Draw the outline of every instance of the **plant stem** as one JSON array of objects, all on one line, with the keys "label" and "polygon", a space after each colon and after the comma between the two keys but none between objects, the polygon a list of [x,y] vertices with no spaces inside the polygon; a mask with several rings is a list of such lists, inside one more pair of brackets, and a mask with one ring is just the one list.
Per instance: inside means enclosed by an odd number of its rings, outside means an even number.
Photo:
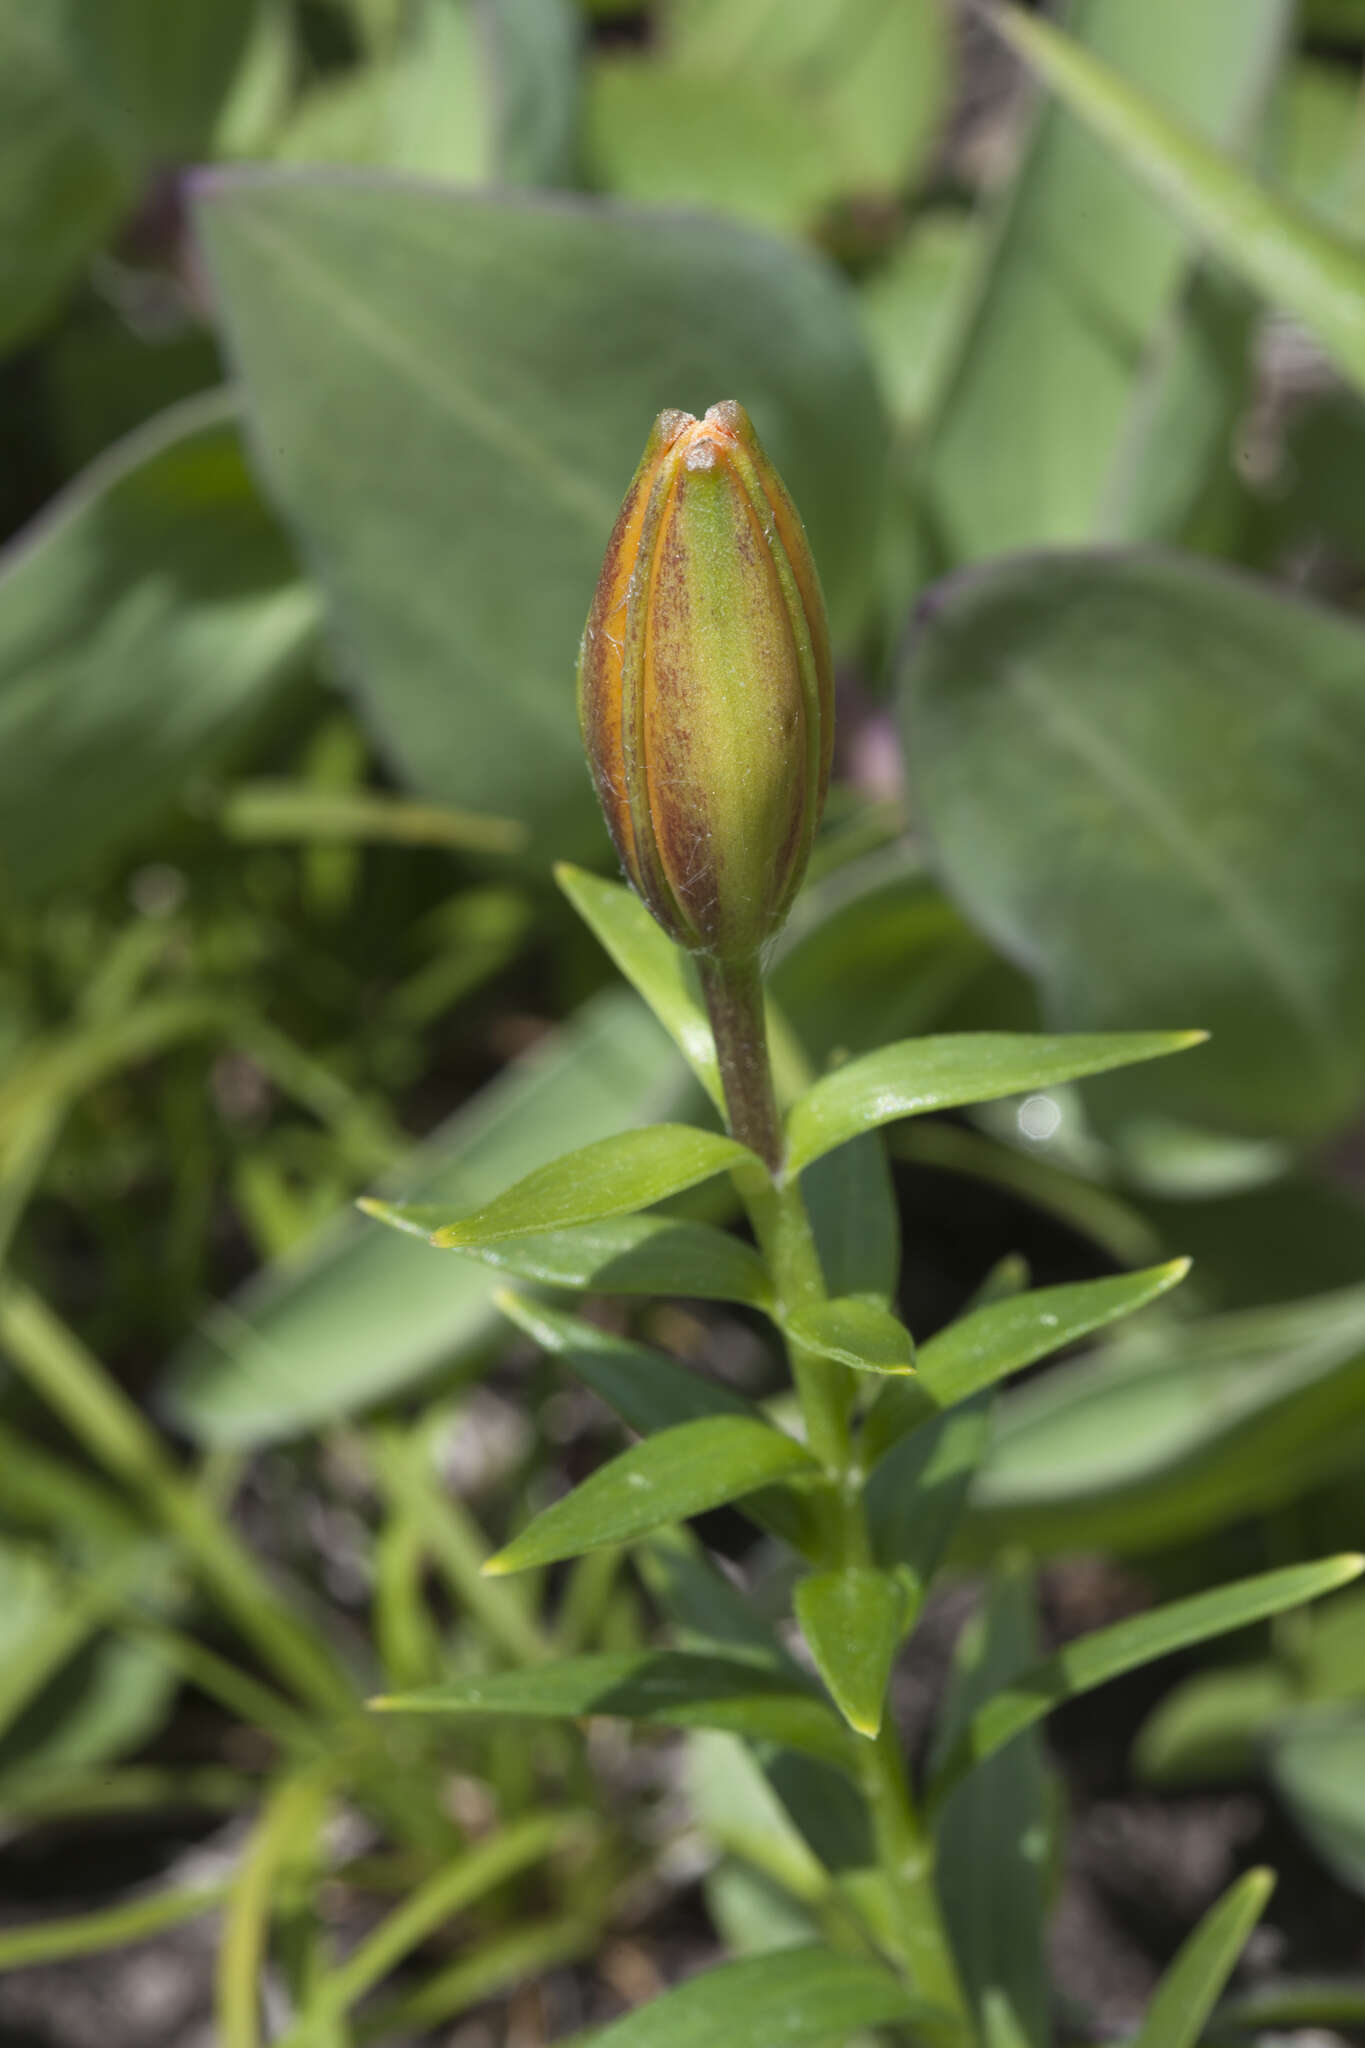
[{"label": "plant stem", "polygon": [[780,1173],[785,1150],[769,1059],[761,974],[756,956],[743,961],[723,961],[711,955],[697,955],[697,968],[713,1031],[731,1134],[759,1156],[775,1179]]},{"label": "plant stem", "polygon": [[[734,1176],[770,1272],[778,1322],[829,1297],[799,1178],[782,1178],[783,1151],[767,1045],[761,980],[756,961],[736,966],[703,957],[698,963],[714,1034],[731,1131],[761,1157],[768,1171],[740,1167]],[[933,1883],[933,1845],[915,1809],[892,1716],[885,1715],[878,1737],[861,1745],[863,1793],[868,1805],[900,1958],[915,1988],[952,2018],[940,2029],[923,2027],[924,2034],[951,2048],[970,2032],[970,2019]],[[809,1445],[829,1474],[822,1529],[826,1554],[815,1562],[824,1570],[870,1565],[874,1559],[863,1499],[863,1479],[849,1424],[857,1392],[852,1372],[787,1337],[787,1349]]]}]

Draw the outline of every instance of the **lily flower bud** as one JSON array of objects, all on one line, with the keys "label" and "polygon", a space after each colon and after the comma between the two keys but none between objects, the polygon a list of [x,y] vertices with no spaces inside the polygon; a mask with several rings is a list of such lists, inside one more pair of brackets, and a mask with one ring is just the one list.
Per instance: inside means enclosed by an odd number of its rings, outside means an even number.
[{"label": "lily flower bud", "polygon": [[657,920],[679,945],[724,960],[752,959],[783,922],[803,876],[828,785],[833,735],[833,683],[828,631],[818,577],[799,516],[740,405],[714,405],[701,420],[675,410],[659,415],[613,531],[582,641],[579,665],[579,713],[584,742],[605,818],[626,874]]}]

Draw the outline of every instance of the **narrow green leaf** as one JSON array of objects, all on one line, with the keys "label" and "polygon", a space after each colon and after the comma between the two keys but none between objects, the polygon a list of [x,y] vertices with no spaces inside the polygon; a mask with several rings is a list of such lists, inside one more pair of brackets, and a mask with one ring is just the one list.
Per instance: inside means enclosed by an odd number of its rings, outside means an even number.
[{"label": "narrow green leaf", "polygon": [[605,1138],[563,1156],[531,1174],[486,1205],[438,1227],[431,1240],[439,1248],[463,1248],[558,1229],[617,1215],[663,1200],[742,1162],[753,1163],[753,1154],[732,1139],[684,1125],[659,1124]]},{"label": "narrow green leaf", "polygon": [[1050,1035],[970,1033],[908,1040],[867,1055],[819,1079],[794,1105],[787,1120],[788,1170],[798,1172],[825,1153],[862,1132],[907,1116],[1001,1098],[1174,1053],[1204,1042],[1202,1031]]},{"label": "narrow green leaf", "polygon": [[75,1956],[96,1953],[147,1940],[156,1933],[206,1915],[222,1905],[228,1887],[221,1883],[168,1890],[86,1915],[50,1919],[40,1924],[0,1931],[0,1972]]},{"label": "narrow green leaf", "polygon": [[789,1949],[709,1970],[630,2013],[584,2044],[584,2048],[716,2048],[804,2048],[804,2044],[847,2040],[861,2028],[896,2022],[938,2019],[943,2017],[912,1995],[884,1968],[819,1947]]},{"label": "narrow green leaf", "polygon": [[1245,2033],[1256,2036],[1290,2033],[1309,2028],[1323,2028],[1344,2031],[1365,2028],[1365,1978],[1291,1977],[1259,1982],[1218,2007],[1215,2023],[1220,2035],[1228,2032]]},{"label": "narrow green leaf", "polygon": [[604,879],[569,863],[559,863],[554,870],[559,887],[624,976],[630,981],[668,1031],[714,1103],[723,1110],[724,1100],[713,1038],[694,968],[685,953],[669,939],[636,895],[626,885]]},{"label": "narrow green leaf", "polygon": [[915,1349],[909,1332],[899,1318],[876,1302],[857,1295],[821,1303],[787,1317],[785,1327],[789,1336],[800,1345],[856,1369],[872,1373],[905,1376],[914,1370]]},{"label": "narrow green leaf", "polygon": [[[1181,435],[1159,440],[1151,402],[1156,378],[1169,378],[1169,354],[1184,354],[1193,310],[1178,301],[1192,253],[1190,238],[1062,105],[1039,107],[1019,169],[997,196],[989,265],[957,334],[952,380],[931,425],[917,482],[936,538],[956,564],[1023,548],[1116,538],[1136,482],[1163,452],[1184,477],[1207,474],[1206,422],[1218,418],[1208,401]],[[1282,53],[1290,11],[1282,0],[1151,0],[1080,0],[1065,11],[1075,41],[1216,142],[1233,147],[1251,140]],[[1073,252],[1081,246],[1104,255],[1086,266],[1085,291],[1077,291]]]},{"label": "narrow green leaf", "polygon": [[226,794],[217,817],[228,836],[244,841],[369,842],[491,852],[514,852],[525,843],[525,829],[519,822],[433,804],[423,804],[372,789],[331,789],[312,782],[282,778],[257,778],[236,783]]},{"label": "narrow green leaf", "polygon": [[859,1735],[874,1739],[880,1731],[888,1682],[905,1620],[906,1605],[903,1587],[887,1573],[871,1569],[853,1568],[809,1575],[798,1583],[794,1596],[796,1616],[819,1671],[846,1720]]},{"label": "narrow green leaf", "polygon": [[732,1502],[776,1482],[819,1477],[820,1468],[805,1447],[769,1425],[741,1416],[711,1416],[667,1429],[635,1445],[535,1518],[524,1531],[483,1566],[491,1574],[518,1571],[630,1540],[664,1524]]},{"label": "narrow green leaf", "polygon": [[1365,1288],[1355,1288],[1195,1322],[1122,1330],[1092,1356],[1066,1364],[1007,1396],[1000,1405],[989,1455],[973,1490],[967,1538],[973,1555],[992,1554],[1005,1541],[1051,1551],[1106,1547],[1138,1555],[1292,1500],[1330,1475],[1355,1473],[1365,1444]]},{"label": "narrow green leaf", "polygon": [[703,1376],[657,1350],[617,1336],[583,1320],[504,1289],[495,1296],[498,1308],[543,1350],[560,1359],[588,1385],[637,1433],[646,1436],[681,1423],[716,1415],[735,1415],[761,1424],[759,1409],[722,1381]]},{"label": "narrow green leaf", "polygon": [[925,1390],[939,1410],[949,1408],[1011,1374],[1156,1300],[1185,1278],[1191,1262],[1177,1259],[1138,1273],[1032,1291],[990,1303],[961,1317],[918,1348],[917,1372]]},{"label": "narrow green leaf", "polygon": [[1265,1738],[1303,1698],[1295,1674],[1287,1665],[1268,1661],[1252,1664],[1242,1663],[1199,1671],[1167,1693],[1143,1723],[1130,1754],[1134,1772],[1144,1783],[1169,1788],[1254,1777]]},{"label": "narrow green leaf", "polygon": [[[1050,2040],[1048,1983],[1044,1944],[1047,1909],[1050,1803],[1040,1733],[1025,1730],[955,1791],[950,1802],[934,1815],[936,1885],[964,1988],[981,2024],[985,2048],[1002,2048],[987,2003],[993,1991],[1004,1995],[1017,2028],[1031,2048],[1046,2048]],[[984,1605],[959,1638],[937,1735],[935,1757],[951,1747],[977,1710],[1037,1655],[1038,1631],[1034,1579],[1025,1559],[1014,1555],[997,1563],[988,1580]]]},{"label": "narrow green leaf", "polygon": [[492,1715],[532,1718],[581,1718],[601,1714],[659,1726],[721,1729],[795,1750],[845,1770],[851,1766],[849,1742],[836,1716],[797,1673],[743,1658],[669,1650],[583,1656],[528,1669],[459,1681],[372,1702],[385,1711],[451,1716]]},{"label": "narrow green leaf", "polygon": [[826,1154],[802,1175],[802,1189],[828,1292],[832,1296],[869,1295],[889,1305],[896,1293],[901,1253],[900,1219],[885,1144],[879,1132],[870,1132]]},{"label": "narrow green leaf", "polygon": [[1262,1915],[1276,1883],[1273,1871],[1253,1868],[1227,1890],[1198,1923],[1159,1982],[1143,2024],[1133,2040],[1133,2048],[1194,2048],[1250,1935]]},{"label": "narrow green leaf", "polygon": [[[588,1292],[674,1296],[737,1301],[765,1309],[771,1301],[771,1287],[761,1258],[740,1240],[707,1225],[672,1218],[633,1215],[569,1229],[458,1249],[493,1269],[551,1286]],[[436,1204],[400,1205],[364,1198],[357,1206],[377,1220],[427,1241],[449,1217],[449,1208]]]},{"label": "narrow green leaf", "polygon": [[[885,1568],[906,1570],[921,1593],[946,1554],[966,1502],[968,1490],[989,1442],[991,1414],[988,1397],[981,1396],[906,1433],[874,1467],[865,1490],[865,1502],[876,1560]],[[905,1393],[918,1389],[918,1379],[906,1382]]]},{"label": "narrow green leaf", "polygon": [[1365,385],[1365,258],[1353,244],[1329,231],[1306,212],[1259,183],[1241,167],[1162,112],[1149,99],[1045,21],[1011,7],[979,8],[995,29],[1081,119],[1085,121],[1234,272],[1304,321],[1355,384]]},{"label": "narrow green leaf", "polygon": [[[760,1411],[743,1396],[720,1381],[702,1376],[662,1353],[615,1336],[572,1316],[504,1290],[496,1298],[503,1313],[547,1352],[559,1358],[637,1433],[647,1435],[710,1416],[740,1416],[761,1426]],[[801,1551],[810,1551],[816,1540],[810,1508],[800,1492],[786,1487],[766,1488],[743,1501],[744,1512]]]},{"label": "narrow green leaf", "polygon": [[1046,1717],[1058,1704],[1092,1690],[1115,1676],[1183,1648],[1243,1628],[1350,1583],[1365,1570],[1365,1558],[1351,1553],[1264,1574],[1161,1607],[1073,1641],[998,1693],[978,1711],[934,1778],[930,1798],[936,1809],[962,1779],[1021,1730]]}]

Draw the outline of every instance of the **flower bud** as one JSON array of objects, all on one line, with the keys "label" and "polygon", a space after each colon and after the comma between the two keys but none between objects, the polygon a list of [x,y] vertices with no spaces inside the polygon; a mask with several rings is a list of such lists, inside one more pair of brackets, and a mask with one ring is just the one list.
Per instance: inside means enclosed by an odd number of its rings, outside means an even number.
[{"label": "flower bud", "polygon": [[583,638],[579,666],[579,712],[584,742],[605,818],[627,876],[659,923],[682,946],[728,959],[752,958],[782,923],[802,878],[828,784],[833,732],[832,668],[823,598],[801,520],[740,405],[731,402],[712,407],[701,421],[677,411],[660,414],[615,526]]}]

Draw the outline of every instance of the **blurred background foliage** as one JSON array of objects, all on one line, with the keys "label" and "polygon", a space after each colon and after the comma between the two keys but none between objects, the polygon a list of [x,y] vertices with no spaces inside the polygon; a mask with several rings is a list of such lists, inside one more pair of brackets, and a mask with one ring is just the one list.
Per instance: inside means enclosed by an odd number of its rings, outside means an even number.
[{"label": "blurred background foliage", "polygon": [[[1011,1252],[1047,1282],[1193,1253],[1193,1279],[1122,1335],[1000,1397],[956,1539],[965,1575],[1006,1547],[1046,1561],[1044,1621],[1066,1632],[1068,1600],[1119,1601],[1361,1541],[1365,1400],[1365,151],[1358,0],[1073,0],[1070,34],[1208,150],[1180,156],[1159,122],[1104,134],[1038,89],[974,9],[930,0],[4,0],[0,8],[0,1152],[1,1884],[31,1902],[85,1842],[80,1901],[135,1892],[46,1951],[29,1926],[0,1939],[10,1965],[137,1935],[228,1897],[217,2038],[252,2044],[249,1986],[277,1906],[277,1963],[297,2003],[383,1899],[493,1855],[330,1998],[340,2013],[464,1907],[464,1944],[371,2031],[407,2039],[573,1958],[585,1965],[517,2039],[542,2040],[644,1994],[716,1933],[743,1951],[820,1922],[809,1845],[721,1736],[688,1738],[686,1806],[660,1755],[635,1767],[569,1737],[384,1728],[339,1764],[315,1716],[266,1687],[247,1591],[195,1517],[241,1536],[297,1594],[362,1692],[582,1645],[628,1645],[689,1597],[682,1564],[591,1559],[541,1604],[474,1576],[482,1550],[592,1456],[601,1415],[499,1332],[496,1270],[415,1247],[350,1215],[363,1189],[474,1202],[560,1151],[658,1114],[701,1114],[674,1050],[558,898],[553,858],[608,865],[573,717],[572,657],[612,515],[655,411],[742,399],[807,518],[842,656],[839,777],[809,886],[774,967],[791,1059],[816,1067],[918,1029],[1210,1027],[1209,1046],[1118,1080],[903,1127],[888,1142],[907,1225],[901,1303],[917,1335],[940,1325]],[[1365,1880],[1365,1603],[1349,1595],[1118,1701],[1098,1734],[1061,1721],[1072,1802],[1256,1787],[1258,1827],[1293,1829],[1314,1911],[1290,1909],[1227,2030],[1365,2018],[1365,1948],[1343,1929]],[[743,1310],[646,1309],[644,1332],[763,1393],[777,1369]],[[1063,1837],[1057,1781],[1037,1753],[999,1812]],[[1072,1973],[1081,2029],[1129,2024],[1134,2006]],[[1038,1627],[1014,1578],[991,1598],[1026,1650]],[[186,1844],[227,1840],[220,1876],[181,1879]],[[65,2034],[0,1994],[5,2039]],[[1244,191],[1268,195],[1279,242],[1245,228]],[[1118,1900],[1130,1948],[1174,1946]]]}]

